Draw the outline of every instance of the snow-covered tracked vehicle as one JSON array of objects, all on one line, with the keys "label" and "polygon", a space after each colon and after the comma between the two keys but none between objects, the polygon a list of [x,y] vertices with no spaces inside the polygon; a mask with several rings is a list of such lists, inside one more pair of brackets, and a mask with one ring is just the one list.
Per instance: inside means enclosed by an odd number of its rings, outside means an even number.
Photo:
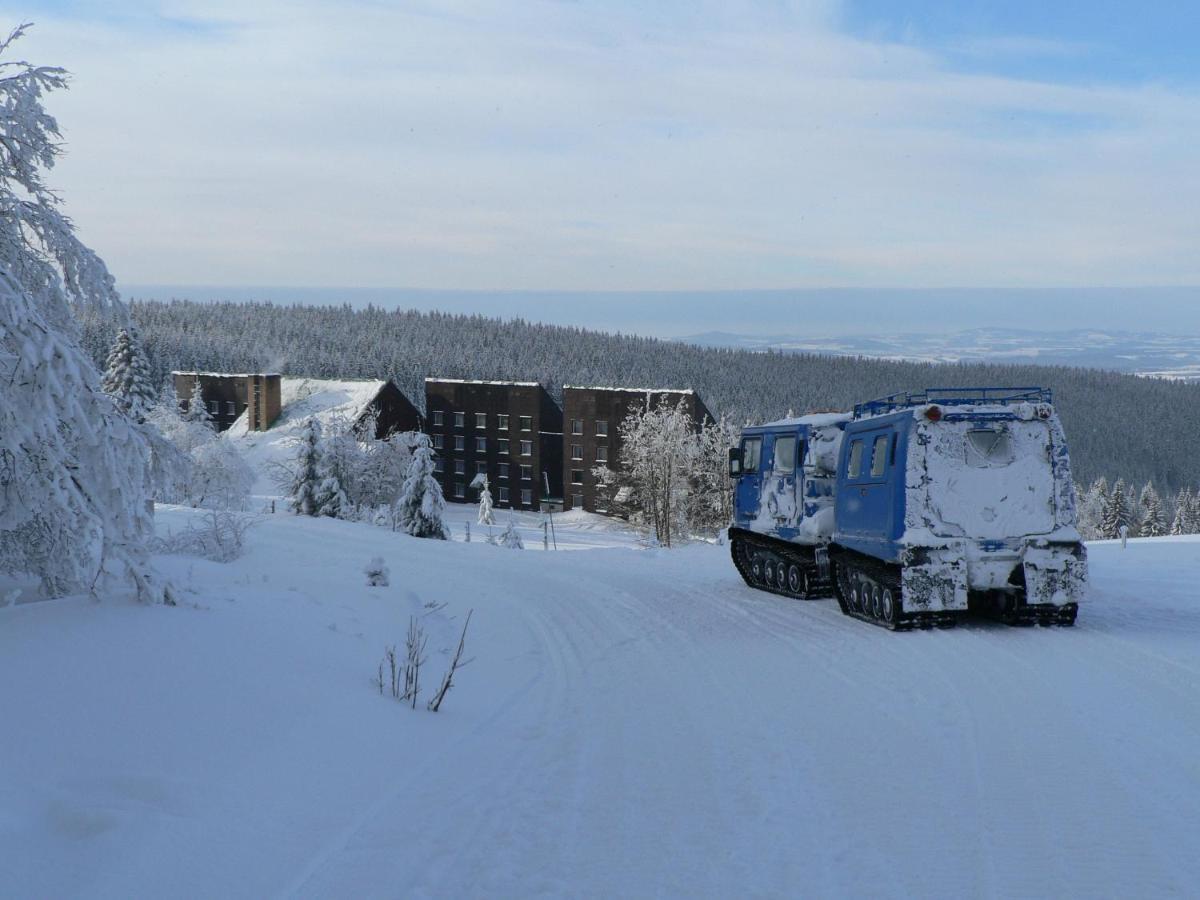
[{"label": "snow-covered tracked vehicle", "polygon": [[735,479],[735,524],[729,531],[735,565],[750,586],[800,598],[835,597],[845,614],[894,629],[951,625],[967,608],[995,615],[1010,623],[1073,624],[1086,584],[1086,554],[1075,526],[1075,500],[1065,439],[1048,390],[1037,388],[930,389],[920,394],[900,394],[856,406],[852,413],[808,416],[745,429],[741,444],[730,453],[730,473]]}]

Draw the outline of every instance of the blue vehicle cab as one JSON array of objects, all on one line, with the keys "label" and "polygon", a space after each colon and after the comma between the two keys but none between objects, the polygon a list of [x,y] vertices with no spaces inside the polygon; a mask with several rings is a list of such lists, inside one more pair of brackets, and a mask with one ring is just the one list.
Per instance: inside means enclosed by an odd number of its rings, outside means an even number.
[{"label": "blue vehicle cab", "polygon": [[[731,451],[730,472],[735,479],[735,522],[729,533],[735,564],[750,586],[797,597],[835,596],[845,614],[894,629],[950,625],[968,609],[989,613],[1011,623],[1073,624],[1086,586],[1086,553],[1077,531],[1074,491],[1065,439],[1048,390],[1037,388],[938,389],[895,395],[856,406],[851,413],[799,418],[746,429],[740,447]],[[784,474],[794,436],[801,464]],[[775,460],[777,444],[783,447],[780,464]]]},{"label": "blue vehicle cab", "polygon": [[730,472],[735,479],[734,524],[729,531],[734,562],[749,585],[800,598],[828,597],[833,587],[828,551],[833,525],[837,456],[843,428],[852,419],[848,413],[822,413],[744,428],[740,446],[730,451]]}]

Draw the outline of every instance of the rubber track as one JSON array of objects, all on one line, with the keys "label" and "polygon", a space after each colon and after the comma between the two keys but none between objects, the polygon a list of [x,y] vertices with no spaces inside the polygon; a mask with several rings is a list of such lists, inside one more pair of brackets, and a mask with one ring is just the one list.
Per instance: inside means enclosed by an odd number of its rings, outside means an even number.
[{"label": "rubber track", "polygon": [[[808,600],[827,599],[835,595],[833,585],[829,578],[821,578],[818,567],[814,560],[808,559],[791,544],[746,533],[738,533],[730,536],[730,551],[735,566],[747,585],[755,589],[795,599]],[[808,593],[791,591],[755,579],[749,568],[749,553],[753,550],[765,553],[789,565],[796,564],[808,575],[809,589]],[[740,553],[744,548],[746,553]]]},{"label": "rubber track", "polygon": [[[951,627],[957,623],[956,613],[946,611],[913,613],[904,610],[902,604],[902,585],[900,567],[858,554],[843,551],[834,559],[834,589],[840,608],[845,615],[894,631]],[[901,613],[896,622],[889,623],[851,607],[848,597],[844,596],[837,574],[838,568],[844,568],[852,575],[856,573],[879,585],[890,589],[895,603],[901,604]]]}]

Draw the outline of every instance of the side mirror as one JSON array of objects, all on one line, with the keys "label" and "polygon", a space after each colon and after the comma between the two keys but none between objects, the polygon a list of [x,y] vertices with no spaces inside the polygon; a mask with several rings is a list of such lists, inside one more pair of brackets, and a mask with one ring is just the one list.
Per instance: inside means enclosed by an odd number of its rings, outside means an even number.
[{"label": "side mirror", "polygon": [[728,453],[729,457],[729,477],[734,478],[741,477],[743,466],[743,458],[741,448],[731,448]]}]

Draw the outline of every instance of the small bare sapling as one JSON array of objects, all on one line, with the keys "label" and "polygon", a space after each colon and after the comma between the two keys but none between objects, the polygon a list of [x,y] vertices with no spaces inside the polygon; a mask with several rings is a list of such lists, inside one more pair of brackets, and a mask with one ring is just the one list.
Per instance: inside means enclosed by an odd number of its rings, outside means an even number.
[{"label": "small bare sapling", "polygon": [[464,660],[462,656],[465,645],[465,636],[473,610],[470,610],[466,617],[458,645],[449,667],[437,691],[427,706],[430,711],[437,712],[440,708],[445,696],[452,686],[454,673],[471,662],[471,659]]}]

